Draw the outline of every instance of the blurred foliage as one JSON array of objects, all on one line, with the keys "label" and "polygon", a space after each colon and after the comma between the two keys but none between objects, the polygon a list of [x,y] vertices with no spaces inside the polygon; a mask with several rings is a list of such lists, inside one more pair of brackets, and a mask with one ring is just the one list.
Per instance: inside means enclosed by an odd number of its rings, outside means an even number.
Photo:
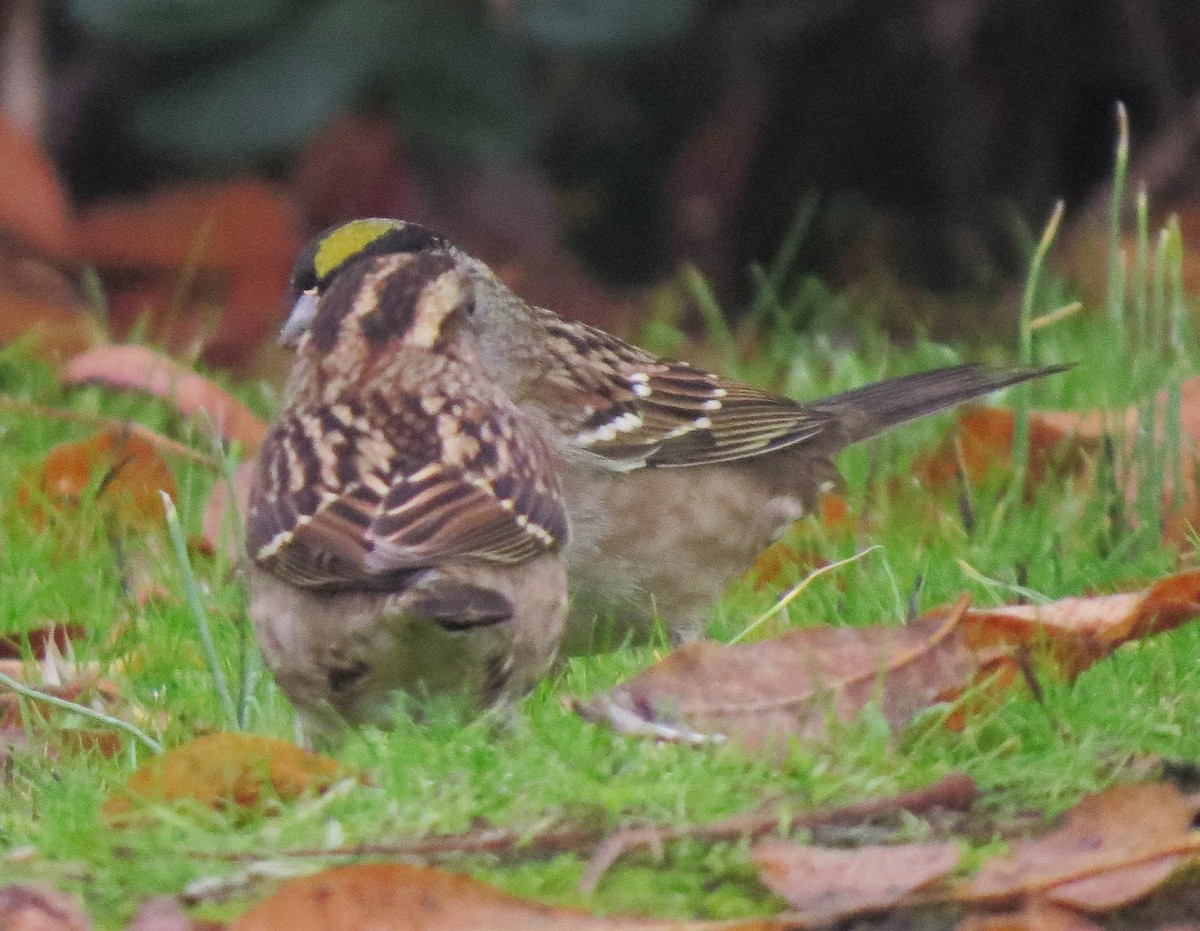
[{"label": "blurred foliage", "polygon": [[[53,85],[47,143],[77,201],[143,191],[156,183],[250,172],[291,184],[297,162],[347,115],[372,120],[394,134],[395,150],[354,160],[368,146],[365,136],[338,138],[356,198],[342,192],[309,200],[425,219],[496,263],[528,264],[530,258],[487,249],[506,236],[563,265],[554,248],[569,246],[593,281],[626,287],[663,281],[685,261],[695,263],[725,304],[747,307],[756,288],[748,269],[772,257],[802,197],[816,196],[813,218],[796,250],[797,265],[839,286],[873,280],[881,294],[910,289],[996,298],[1020,278],[1032,234],[1059,196],[1080,216],[1105,202],[1117,99],[1129,105],[1134,132],[1135,172],[1164,211],[1200,199],[1200,123],[1193,118],[1200,101],[1200,18],[1186,0],[1103,0],[1082,6],[1066,0],[625,0],[61,0],[43,0]],[[476,185],[480,167],[521,174],[516,185]],[[534,204],[521,199],[531,178],[540,187]],[[329,222],[330,216],[305,216],[301,225]]]},{"label": "blurred foliage", "polygon": [[433,4],[416,0],[243,0],[71,0],[71,12],[76,21],[98,37],[129,47],[147,81],[131,98],[127,117],[136,137],[151,148],[204,161],[239,164],[300,146],[340,111],[364,105],[382,108],[400,121],[407,136],[485,157],[515,158],[527,152],[530,138],[530,111],[517,43],[489,26],[484,17],[460,4]]}]

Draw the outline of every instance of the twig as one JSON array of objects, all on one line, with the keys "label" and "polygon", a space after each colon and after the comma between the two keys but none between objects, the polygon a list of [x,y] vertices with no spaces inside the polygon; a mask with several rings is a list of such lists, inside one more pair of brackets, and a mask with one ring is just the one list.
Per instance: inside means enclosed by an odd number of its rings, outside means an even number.
[{"label": "twig", "polygon": [[[432,858],[469,853],[497,853],[523,846],[538,854],[580,849],[595,844],[602,834],[597,828],[577,825],[560,825],[535,834],[512,829],[492,828],[479,829],[460,834],[440,834],[389,843],[374,843],[335,848],[298,848],[272,853],[272,857],[308,858],[411,857]],[[260,859],[262,855],[254,853],[215,854],[201,853],[196,856],[232,862],[250,862]]]},{"label": "twig", "polygon": [[[664,843],[684,839],[731,840],[743,837],[755,838],[780,828],[784,819],[783,812],[778,808],[765,812],[746,812],[706,824],[677,827],[650,827],[626,829],[609,836],[597,847],[580,880],[579,889],[585,894],[594,891],[605,873],[621,856],[640,848],[658,848]],[[884,798],[814,811],[791,819],[787,823],[791,829],[863,821],[899,811],[920,812],[939,807],[954,810],[967,810],[977,798],[977,788],[972,778],[962,773],[951,773],[932,785]]]},{"label": "twig", "polygon": [[143,439],[158,451],[168,455],[186,459],[214,470],[222,468],[220,462],[177,441],[164,436],[137,422],[81,411],[46,406],[0,394],[0,410],[36,417],[83,424],[125,433]]}]

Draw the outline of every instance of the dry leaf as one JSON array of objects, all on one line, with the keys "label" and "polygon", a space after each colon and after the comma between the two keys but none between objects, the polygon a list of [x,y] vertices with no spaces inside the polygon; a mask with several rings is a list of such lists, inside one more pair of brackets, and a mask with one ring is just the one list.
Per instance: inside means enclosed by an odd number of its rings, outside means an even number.
[{"label": "dry leaf", "polygon": [[[144,294],[150,294],[150,310],[161,315],[183,304],[188,310],[198,310],[192,299],[220,311],[220,323],[206,343],[206,358],[215,364],[239,364],[251,358],[271,335],[280,316],[293,258],[301,247],[292,208],[278,189],[258,181],[244,180],[209,184],[178,185],[146,198],[99,205],[81,216],[76,225],[76,247],[80,258],[104,269],[142,276],[132,284],[134,299],[126,299],[117,286],[110,302],[113,320],[119,330],[126,330],[146,310]],[[180,282],[196,286],[200,293],[178,296]],[[148,280],[152,290],[143,291]]]},{"label": "dry leaf", "polygon": [[1044,836],[1014,844],[1011,854],[987,861],[973,879],[957,886],[955,894],[960,901],[974,903],[1002,903],[1027,895],[1043,895],[1047,900],[1085,912],[1106,912],[1137,900],[1154,890],[1184,863],[1195,862],[1200,852],[1200,839],[1190,830],[1197,807],[1172,784],[1119,785],[1088,797],[1067,813],[1065,826]]},{"label": "dry leaf", "polygon": [[[32,511],[36,520],[46,520],[41,508],[44,503],[61,510],[68,510],[81,506],[85,492],[93,489],[96,493],[94,504],[101,508],[104,515],[117,521],[119,530],[155,527],[161,526],[164,516],[161,491],[175,497],[176,489],[172,472],[149,442],[137,433],[107,430],[81,441],[62,444],[51,450],[40,473],[30,477],[18,495],[19,505]],[[30,487],[37,488],[38,496],[30,493]]]},{"label": "dry leaf", "polygon": [[[1080,473],[1087,458],[1096,456],[1104,437],[1119,433],[1125,440],[1125,455],[1131,457],[1139,418],[1145,415],[1136,404],[1123,410],[1033,411],[1029,418],[1030,431],[1029,488],[1042,483],[1049,474]],[[1189,525],[1200,525],[1200,489],[1194,479],[1200,466],[1200,376],[1181,382],[1181,424],[1180,475],[1184,477],[1179,511],[1171,512],[1173,468],[1168,464],[1164,474],[1163,505],[1166,520],[1165,535],[1168,540],[1182,541]],[[964,468],[971,481],[979,483],[998,466],[1011,464],[1011,448],[1014,429],[1013,412],[997,408],[975,407],[959,413],[958,434]],[[913,470],[931,487],[949,487],[956,475],[956,455],[952,443],[946,443],[936,452],[917,461]],[[1162,442],[1168,395],[1164,390],[1154,397],[1155,442]],[[1136,466],[1127,475],[1126,499],[1132,502],[1137,498],[1139,479]]]},{"label": "dry leaf", "polygon": [[232,923],[230,931],[295,931],[300,928],[318,928],[324,931],[466,931],[470,929],[493,931],[551,929],[558,931],[783,931],[788,925],[771,919],[719,922],[608,918],[591,916],[579,911],[520,900],[496,888],[470,878],[433,869],[397,863],[379,863],[338,867],[285,883],[275,894],[245,913]]},{"label": "dry leaf", "polygon": [[256,415],[219,385],[169,357],[146,347],[131,345],[112,345],[98,348],[71,359],[62,372],[62,383],[68,387],[97,382],[112,387],[147,392],[171,403],[184,415],[204,418],[201,423],[212,422],[221,438],[228,442],[238,441],[247,452],[253,452],[259,446],[266,426]]},{"label": "dry leaf", "polygon": [[92,924],[73,899],[61,892],[44,886],[22,885],[0,886],[0,929],[7,931],[88,931]]},{"label": "dry leaf", "polygon": [[801,927],[813,927],[836,922],[855,915],[886,910],[900,902],[908,895],[953,871],[962,856],[958,846],[952,843],[922,843],[868,846],[845,850],[816,847],[785,841],[764,841],[755,846],[751,857],[760,870],[760,880],[769,888],[786,899],[796,911],[787,916]]},{"label": "dry leaf", "polygon": [[291,800],[310,790],[318,790],[347,775],[347,771],[336,761],[310,752],[278,738],[240,733],[218,733],[197,738],[143,764],[130,777],[125,787],[112,793],[101,809],[105,816],[116,821],[131,811],[135,798],[164,803],[193,800],[214,808],[231,806],[252,807],[269,797]]},{"label": "dry leaf", "polygon": [[727,735],[752,748],[771,738],[819,739],[831,719],[850,720],[873,698],[893,728],[905,727],[917,712],[935,702],[952,699],[983,677],[996,689],[1016,682],[1021,653],[1041,651],[1069,678],[1128,641],[1173,628],[1200,615],[1200,571],[1170,576],[1144,591],[1087,598],[1069,598],[1046,605],[973,610],[939,608],[902,627],[806,628],[761,642],[727,645],[709,641],[686,646],[609,692],[579,707],[586,718],[604,721],[619,731],[698,744],[711,735]]},{"label": "dry leaf", "polygon": [[731,736],[751,748],[777,738],[817,739],[825,733],[830,719],[851,720],[872,698],[877,700],[885,717],[896,729],[908,723],[916,712],[965,687],[979,670],[979,662],[964,640],[959,626],[966,604],[965,599],[950,614],[929,614],[904,627],[886,626],[851,628],[820,627],[797,630],[768,641],[730,645],[707,641],[687,645],[607,694],[592,700],[580,708],[585,717],[606,721],[619,730],[662,738],[697,742],[712,734]]},{"label": "dry leaf", "polygon": [[1100,927],[1077,913],[1039,898],[1035,898],[1019,911],[1000,914],[967,916],[959,925],[957,931],[1104,931]]},{"label": "dry leaf", "polygon": [[3,168],[3,182],[0,186],[0,232],[47,256],[62,258],[68,256],[71,250],[70,222],[66,194],[53,165],[38,143],[8,117],[0,112],[0,164]]},{"label": "dry leaf", "polygon": [[1064,676],[1073,676],[1126,642],[1174,628],[1200,615],[1200,572],[1187,572],[1165,578],[1144,591],[1099,596],[1066,598],[1046,605],[1022,605],[969,610],[962,624],[972,647],[993,661],[1007,652],[1005,648],[1043,646]]}]

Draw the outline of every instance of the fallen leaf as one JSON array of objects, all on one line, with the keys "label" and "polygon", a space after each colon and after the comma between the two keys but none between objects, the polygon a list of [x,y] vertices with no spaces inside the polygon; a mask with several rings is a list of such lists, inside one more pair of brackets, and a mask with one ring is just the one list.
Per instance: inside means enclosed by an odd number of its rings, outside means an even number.
[{"label": "fallen leaf", "polygon": [[272,737],[237,733],[217,733],[196,738],[146,762],[133,773],[124,787],[113,792],[102,806],[102,814],[116,822],[131,812],[135,800],[169,803],[189,799],[214,808],[234,806],[247,808],[256,806],[266,798],[295,799],[308,790],[320,790],[349,773],[334,760],[306,751],[287,741]]},{"label": "fallen leaf", "polygon": [[[273,332],[280,317],[293,257],[301,248],[293,209],[277,188],[252,179],[206,184],[179,185],[139,199],[101,204],[82,214],[75,225],[75,243],[79,258],[109,272],[115,291],[111,313],[119,331],[132,326],[144,309],[142,301],[124,301],[119,292],[132,273],[135,294],[146,279],[156,282],[152,310],[162,317],[170,308],[189,304],[188,295],[179,296],[179,283],[191,283],[202,290],[211,287],[214,276],[221,282],[216,301],[202,292],[199,296],[221,311],[219,324],[206,342],[206,358],[216,364],[239,364],[250,359]],[[163,283],[174,279],[174,293],[161,290]]]},{"label": "fallen leaf", "polygon": [[125,344],[100,347],[71,359],[63,369],[62,380],[67,387],[97,382],[112,387],[146,392],[170,402],[184,415],[204,418],[203,423],[212,422],[222,440],[239,442],[248,453],[256,450],[265,432],[265,423],[222,387],[166,355],[145,347]]},{"label": "fallen leaf", "polygon": [[1196,805],[1169,782],[1118,786],[1087,797],[1067,813],[1065,826],[1044,836],[1015,843],[1010,854],[987,861],[974,878],[956,886],[955,898],[966,903],[1004,903],[1024,896],[1037,895],[1064,906],[1085,912],[1106,912],[1145,897],[1185,863],[1194,863],[1200,855],[1200,838],[1190,830],[1197,811]]},{"label": "fallen leaf", "polygon": [[[956,437],[966,477],[974,484],[980,484],[999,470],[1011,469],[1014,414],[1010,409],[973,405],[958,412],[956,435],[932,453],[918,458],[912,470],[927,487],[938,489],[953,487],[956,481],[959,461],[954,442]],[[1072,425],[1073,414],[1033,411],[1029,418],[1030,431],[1027,488],[1032,489],[1044,482],[1049,474],[1065,474],[1079,469],[1084,462],[1080,454],[1084,446],[1091,447],[1093,439],[1080,434]]]},{"label": "fallen leaf", "polygon": [[787,900],[796,911],[787,916],[801,927],[813,927],[833,923],[857,915],[885,910],[902,901],[906,896],[951,873],[961,859],[961,851],[955,843],[921,843],[866,846],[847,850],[825,848],[775,840],[761,842],[754,847],[751,855],[764,885]]},{"label": "fallen leaf", "polygon": [[[1095,459],[1106,436],[1123,437],[1125,457],[1133,463],[1126,477],[1125,499],[1136,501],[1140,479],[1133,451],[1139,420],[1147,415],[1144,404],[1116,410],[1051,411],[1047,410],[1029,412],[1030,452],[1027,488],[1034,488],[1050,475],[1081,474],[1088,459]],[[1165,465],[1163,480],[1164,537],[1169,541],[1183,541],[1189,526],[1200,526],[1200,487],[1195,479],[1200,469],[1200,376],[1181,382],[1179,473],[1183,478],[1178,509],[1173,510],[1172,464]],[[968,479],[977,484],[999,467],[1006,468],[1011,462],[1014,419],[1011,410],[975,406],[959,413],[957,434]],[[952,443],[947,442],[932,454],[919,458],[913,469],[929,487],[946,488],[955,478],[957,457]],[[1168,395],[1165,391],[1153,397],[1154,442],[1162,443]]]},{"label": "fallen leaf", "polygon": [[1044,605],[1021,605],[969,610],[962,623],[970,646],[983,655],[993,660],[1017,647],[1042,647],[1066,677],[1074,676],[1124,643],[1174,628],[1200,615],[1200,572],[1187,572],[1165,578],[1143,591],[1086,597],[1070,597]]},{"label": "fallen leaf", "polygon": [[[119,530],[143,529],[162,526],[164,513],[160,492],[175,496],[176,488],[173,475],[151,444],[137,433],[105,430],[85,440],[61,444],[50,451],[42,468],[28,478],[18,494],[19,506],[29,509],[36,520],[45,521],[44,504],[59,510],[75,509],[83,503],[85,492],[95,491],[94,504],[101,508],[104,515],[117,521]],[[30,489],[38,490],[36,498]]]},{"label": "fallen leaf", "polygon": [[45,886],[23,885],[0,886],[0,927],[6,931],[89,931],[91,923],[74,900],[66,894]]},{"label": "fallen leaf", "polygon": [[1104,931],[1100,927],[1076,912],[1035,897],[1018,911],[987,915],[970,915],[959,924],[957,931]]},{"label": "fallen leaf", "polygon": [[1022,653],[1043,653],[1067,679],[1127,642],[1176,627],[1200,615],[1200,571],[1173,575],[1140,592],[1068,599],[1048,604],[966,610],[963,600],[954,608],[938,608],[904,626],[817,627],[795,630],[770,640],[730,645],[706,641],[683,647],[609,692],[577,706],[584,718],[601,721],[624,733],[701,744],[715,735],[730,737],[751,748],[777,738],[820,739],[832,720],[851,720],[872,699],[894,729],[907,725],[916,713],[934,703],[954,699],[982,679],[996,691],[1018,681]]},{"label": "fallen leaf", "polygon": [[125,268],[179,269],[192,264],[200,268],[238,269],[257,264],[289,267],[299,247],[291,208],[276,188],[256,180],[178,185],[141,198],[101,203],[82,213],[75,226],[75,245],[81,259],[98,265]]},{"label": "fallen leaf", "polygon": [[965,687],[979,670],[979,662],[962,637],[960,623],[966,607],[965,598],[948,614],[930,613],[903,627],[818,627],[796,630],[773,639],[732,645],[704,641],[682,647],[654,666],[579,708],[586,718],[605,721],[620,731],[698,743],[711,735],[727,735],[752,748],[780,738],[818,739],[825,734],[831,719],[850,720],[872,699],[877,700],[886,719],[897,729],[908,723],[916,712]]},{"label": "fallen leaf", "polygon": [[61,258],[69,256],[71,249],[70,218],[65,190],[52,163],[37,141],[4,114],[0,112],[0,164],[3,168],[3,182],[0,186],[0,231],[45,255]]},{"label": "fallen leaf", "polygon": [[490,931],[549,929],[565,931],[784,931],[788,923],[769,919],[715,922],[596,917],[579,911],[520,900],[496,888],[470,878],[433,869],[398,863],[378,863],[338,867],[286,882],[276,893],[234,920],[229,931],[294,931],[298,928],[319,928],[323,931],[452,931],[483,929]]}]

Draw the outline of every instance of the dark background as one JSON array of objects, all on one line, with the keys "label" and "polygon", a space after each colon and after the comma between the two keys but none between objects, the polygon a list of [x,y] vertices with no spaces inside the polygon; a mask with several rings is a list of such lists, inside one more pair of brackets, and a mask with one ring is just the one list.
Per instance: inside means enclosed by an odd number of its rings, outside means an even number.
[{"label": "dark background", "polygon": [[354,215],[400,215],[432,224],[512,274],[532,297],[582,317],[610,323],[623,301],[672,275],[684,261],[696,264],[732,314],[748,304],[753,288],[749,267],[770,261],[800,211],[804,224],[795,266],[841,288],[874,279],[921,294],[1011,296],[1037,231],[1060,196],[1076,222],[1102,211],[1115,137],[1114,103],[1128,105],[1135,144],[1134,173],[1161,211],[1185,206],[1192,200],[1200,81],[1200,15],[1192,2],[1121,0],[873,0],[441,0],[10,0],[4,8],[9,107],[22,90],[10,64],[24,55],[40,62],[40,85],[23,102],[77,206],[144,194],[178,182],[252,176],[276,182],[295,206],[300,237]]}]

